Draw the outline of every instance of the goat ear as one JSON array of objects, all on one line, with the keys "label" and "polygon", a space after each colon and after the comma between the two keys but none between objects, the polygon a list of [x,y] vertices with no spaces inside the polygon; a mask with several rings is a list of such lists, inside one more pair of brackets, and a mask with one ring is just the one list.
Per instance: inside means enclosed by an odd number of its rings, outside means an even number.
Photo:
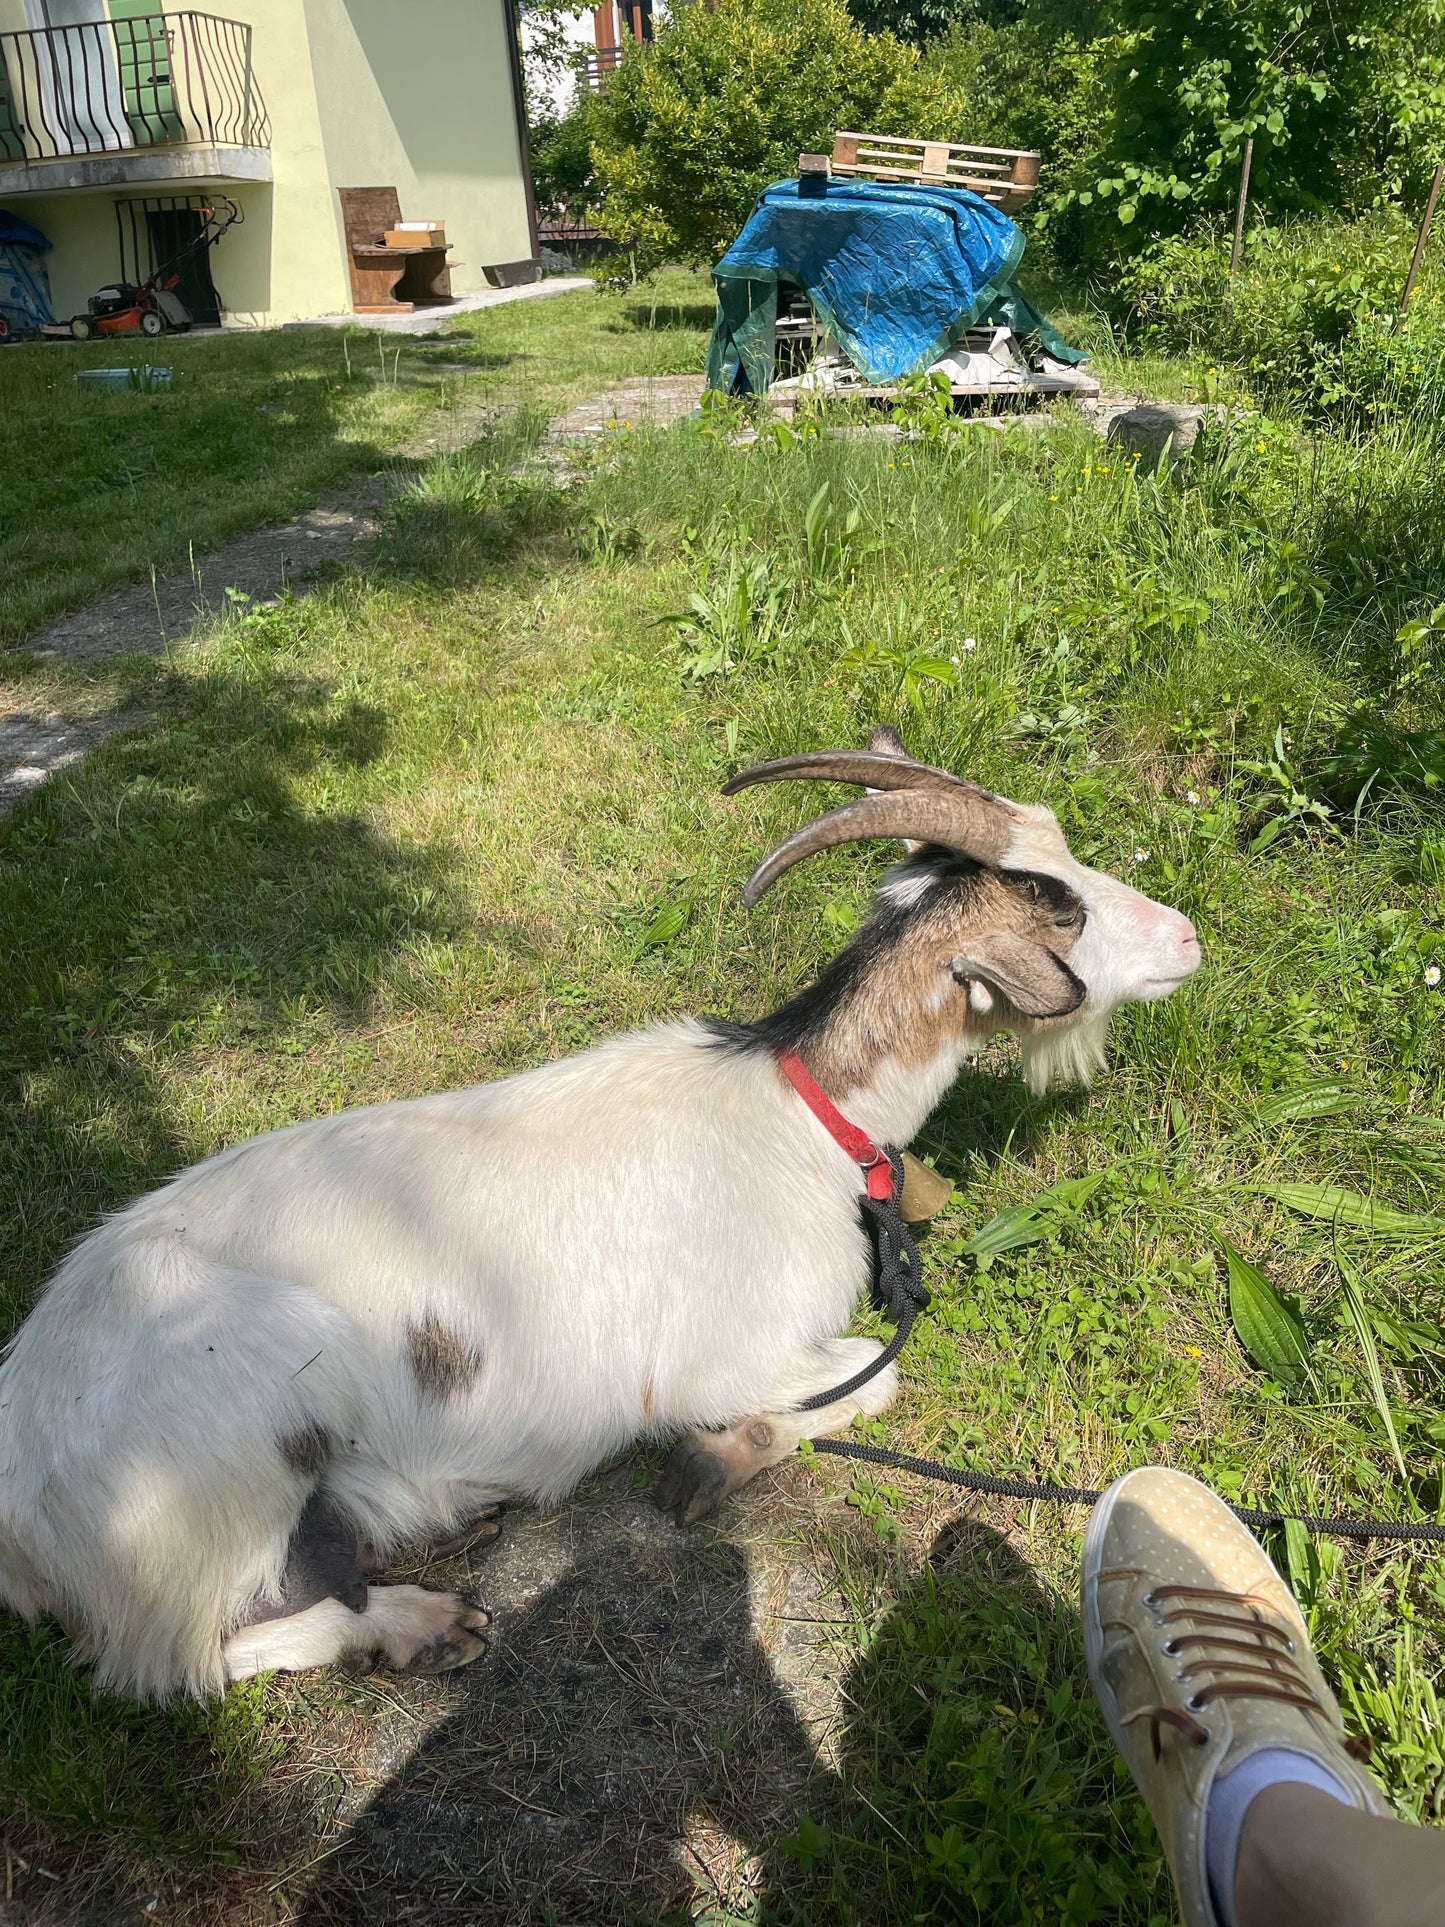
[{"label": "goat ear", "polygon": [[949,966],[956,980],[975,979],[1004,995],[1021,1014],[1037,1018],[1068,1015],[1079,1008],[1087,993],[1085,984],[1050,948],[1008,932],[984,933],[971,940],[967,952],[954,956]]},{"label": "goat ear", "polygon": [[893,725],[884,723],[876,726],[869,735],[867,748],[871,751],[893,756],[906,761],[914,761],[899,732]]}]

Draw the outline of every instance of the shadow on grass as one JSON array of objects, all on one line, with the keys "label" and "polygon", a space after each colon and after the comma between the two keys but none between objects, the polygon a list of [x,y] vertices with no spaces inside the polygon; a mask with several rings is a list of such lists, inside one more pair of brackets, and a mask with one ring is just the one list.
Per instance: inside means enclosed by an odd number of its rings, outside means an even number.
[{"label": "shadow on grass", "polygon": [[656,332],[680,330],[712,330],[717,316],[716,301],[694,301],[662,298],[655,303],[644,299],[628,304],[623,310],[623,320],[628,328]]},{"label": "shadow on grass", "polygon": [[1078,1111],[1087,1103],[1087,1094],[1076,1089],[1062,1089],[1041,1098],[1033,1096],[1016,1071],[1007,1076],[966,1066],[919,1134],[912,1147],[918,1157],[933,1156],[938,1169],[957,1183],[965,1177],[972,1154],[991,1165],[1005,1156],[1025,1159],[1035,1144],[1047,1136],[1055,1120]]},{"label": "shadow on grass", "polygon": [[[448,930],[450,854],[439,848],[398,846],[324,801],[329,771],[339,784],[381,755],[388,725],[381,711],[266,665],[225,669],[160,690],[168,708],[159,729],[109,745],[75,774],[56,778],[0,829],[0,1192],[8,1200],[0,1230],[0,1324],[12,1323],[71,1238],[139,1190],[211,1148],[182,1126],[170,1073],[192,1049],[274,1050],[282,1062],[305,1053],[311,1021],[325,1012],[347,1024],[360,1016],[388,963],[407,943]],[[216,1125],[228,1137],[254,1129],[244,1096],[238,1114]],[[304,778],[323,801],[311,806],[298,791]]]},{"label": "shadow on grass", "polygon": [[[1116,1811],[1123,1776],[1087,1697],[1076,1609],[1047,1592],[1001,1535],[965,1516],[941,1533],[920,1573],[880,1572],[898,1596],[840,1687],[847,1718],[831,1768],[819,1761],[793,1696],[811,1697],[833,1626],[848,1616],[797,1568],[766,1653],[754,1632],[745,1551],[706,1529],[680,1534],[639,1502],[577,1509],[560,1524],[521,1514],[477,1580],[483,1599],[510,1560],[545,1581],[519,1611],[497,1615],[495,1649],[458,1681],[456,1704],[374,1795],[311,1885],[300,1917],[307,1927],[369,1926],[422,1917],[439,1927],[468,1923],[686,1921],[847,1922],[922,1919],[1144,1922],[1158,1873],[1158,1849],[1128,1800]],[[852,1525],[854,1570],[889,1558]],[[837,1701],[814,1707],[831,1726]]]}]

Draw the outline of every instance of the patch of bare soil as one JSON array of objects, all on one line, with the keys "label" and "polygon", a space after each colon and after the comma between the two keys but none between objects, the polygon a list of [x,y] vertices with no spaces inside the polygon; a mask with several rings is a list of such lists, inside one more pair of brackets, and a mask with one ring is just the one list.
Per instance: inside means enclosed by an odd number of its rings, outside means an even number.
[{"label": "patch of bare soil", "polygon": [[858,1579],[891,1590],[883,1566],[905,1587],[945,1514],[929,1492],[908,1513],[912,1554],[889,1553],[819,1477],[797,1463],[777,1469],[710,1522],[682,1533],[654,1508],[632,1461],[557,1508],[508,1510],[500,1537],[390,1576],[471,1593],[492,1615],[489,1651],[472,1666],[437,1680],[309,1675],[271,1688],[266,1717],[305,1735],[236,1818],[237,1866],[192,1876],[122,1863],[115,1841],[17,1843],[30,1865],[12,1873],[11,1927],[145,1927],[146,1922],[304,1927],[531,1927],[540,1922],[608,1927],[744,1913],[761,1898],[783,1899],[798,1870],[780,1845],[805,1814],[845,1826],[870,1763],[850,1762],[846,1723],[863,1655],[854,1617],[833,1588],[838,1554]]},{"label": "patch of bare soil", "polygon": [[285,525],[251,532],[194,561],[190,569],[127,586],[57,620],[27,644],[27,652],[41,659],[97,658],[125,653],[157,654],[185,642],[198,623],[210,620],[227,609],[230,590],[263,603],[290,591],[301,591],[353,563],[358,545],[376,534],[383,495],[380,482],[368,481],[332,495]]},{"label": "patch of bare soil", "polygon": [[78,762],[87,752],[110,735],[125,728],[138,726],[145,719],[133,712],[118,709],[71,717],[19,708],[0,715],[0,817],[8,813],[50,775]]},{"label": "patch of bare soil", "polygon": [[548,438],[553,442],[583,439],[616,427],[647,421],[655,426],[668,426],[690,415],[699,406],[702,390],[701,376],[694,374],[664,377],[643,377],[628,380],[598,396],[585,400],[551,422]]}]

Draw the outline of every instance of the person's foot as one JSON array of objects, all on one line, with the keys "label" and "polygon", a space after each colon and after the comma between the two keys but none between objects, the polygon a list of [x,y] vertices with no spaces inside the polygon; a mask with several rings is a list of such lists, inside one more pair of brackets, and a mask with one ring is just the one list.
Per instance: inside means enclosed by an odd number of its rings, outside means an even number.
[{"label": "person's foot", "polygon": [[[1206,1841],[1208,1809],[1214,1788],[1243,1766],[1246,1781],[1299,1777],[1364,1812],[1388,1812],[1373,1782],[1347,1751],[1339,1708],[1321,1672],[1294,1597],[1257,1542],[1220,1499],[1190,1476],[1163,1468],[1141,1468],[1116,1481],[1097,1503],[1084,1541],[1081,1603],[1089,1678],[1104,1718],[1155,1821],[1174,1877],[1185,1927],[1230,1927],[1234,1852],[1222,1858]],[[1242,1810],[1230,1817],[1233,1849],[1236,1853]]]}]

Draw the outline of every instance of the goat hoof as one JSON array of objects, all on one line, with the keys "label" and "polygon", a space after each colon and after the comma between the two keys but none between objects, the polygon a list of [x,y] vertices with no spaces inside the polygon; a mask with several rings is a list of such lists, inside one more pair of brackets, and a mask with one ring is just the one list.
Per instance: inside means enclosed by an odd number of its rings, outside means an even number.
[{"label": "goat hoof", "polygon": [[681,1440],[668,1459],[654,1492],[654,1499],[659,1509],[670,1514],[679,1528],[686,1528],[712,1513],[726,1495],[729,1483],[729,1466],[724,1458],[710,1449],[695,1435]]},{"label": "goat hoof", "polygon": [[502,1533],[501,1506],[494,1506],[479,1514],[464,1527],[443,1539],[429,1542],[425,1549],[427,1557],[431,1559],[447,1558],[479,1547],[495,1540]]},{"label": "goat hoof", "polygon": [[422,1642],[413,1652],[401,1670],[413,1676],[433,1676],[470,1664],[485,1652],[488,1643],[482,1635],[489,1622],[489,1616],[479,1609],[460,1603],[451,1622]]}]

